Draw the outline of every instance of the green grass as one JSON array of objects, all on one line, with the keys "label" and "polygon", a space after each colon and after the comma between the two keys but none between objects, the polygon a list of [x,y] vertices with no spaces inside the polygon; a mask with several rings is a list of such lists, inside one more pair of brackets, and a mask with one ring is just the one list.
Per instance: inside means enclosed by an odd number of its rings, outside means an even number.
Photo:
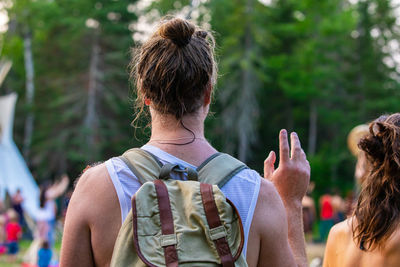
[{"label": "green grass", "polygon": [[[23,261],[22,260],[24,255],[28,249],[31,243],[31,241],[27,240],[23,240],[19,242],[19,249],[20,249],[18,254],[17,259],[14,263],[10,263],[8,259],[8,255],[5,254],[0,256],[0,267],[20,267]],[[61,245],[61,241],[57,241],[54,247],[54,248],[56,252],[58,256],[59,254],[60,249]]]},{"label": "green grass", "polygon": [[30,245],[31,242],[26,240],[23,240],[19,242],[19,246],[20,250],[18,254],[17,259],[15,263],[10,263],[8,259],[8,255],[4,254],[0,256],[0,266],[3,267],[14,267],[21,266],[22,260],[22,258],[24,254],[28,249]]}]

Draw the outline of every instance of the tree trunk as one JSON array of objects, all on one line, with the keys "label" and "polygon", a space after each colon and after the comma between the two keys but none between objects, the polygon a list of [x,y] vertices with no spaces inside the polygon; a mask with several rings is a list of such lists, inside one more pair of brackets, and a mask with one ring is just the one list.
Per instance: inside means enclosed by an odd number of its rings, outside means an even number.
[{"label": "tree trunk", "polygon": [[[238,156],[239,160],[245,162],[247,158],[247,152],[249,143],[248,132],[249,129],[246,129],[246,127],[241,127],[242,123],[240,123],[243,120],[249,120],[251,115],[252,114],[242,114],[239,119],[239,128],[238,126],[239,135],[239,139]],[[246,104],[248,98],[249,99],[251,91],[250,84],[250,65],[249,63],[243,71],[242,78],[243,76],[241,89],[242,89],[242,99],[241,103]],[[250,62],[251,38],[249,31],[246,31],[245,44],[245,58],[246,62]]]},{"label": "tree trunk", "polygon": [[96,104],[97,94],[100,86],[99,79],[100,75],[99,71],[100,53],[99,34],[99,30],[95,29],[93,40],[91,55],[89,70],[88,95],[86,115],[85,119],[84,124],[86,131],[86,152],[87,157],[86,158],[88,162],[92,162],[97,154],[96,152],[98,148],[96,146],[96,136],[98,132],[98,115],[96,111]]},{"label": "tree trunk", "polygon": [[251,67],[251,53],[253,46],[253,42],[251,32],[250,18],[253,10],[253,0],[247,0],[246,10],[247,22],[245,28],[245,37],[244,56],[245,66],[242,72],[242,82],[240,90],[241,92],[239,109],[243,109],[238,119],[238,136],[239,140],[238,149],[238,157],[240,161],[246,162],[248,154],[248,148],[250,144],[252,137],[251,135],[253,131],[252,130],[254,126],[252,122],[255,119],[252,116],[253,110],[257,108],[253,106],[258,104],[253,100],[254,96],[254,88],[252,88]]},{"label": "tree trunk", "polygon": [[25,123],[24,143],[23,148],[23,154],[26,161],[29,157],[31,144],[33,131],[34,116],[33,107],[33,102],[35,90],[34,81],[34,65],[32,53],[32,35],[30,31],[27,31],[23,38],[24,48],[25,74],[26,72],[26,103],[28,111],[27,117]]},{"label": "tree trunk", "polygon": [[309,157],[314,155],[316,151],[317,135],[317,115],[318,117],[317,110],[316,101],[312,100],[310,104],[310,108],[309,127],[308,148],[308,153]]}]

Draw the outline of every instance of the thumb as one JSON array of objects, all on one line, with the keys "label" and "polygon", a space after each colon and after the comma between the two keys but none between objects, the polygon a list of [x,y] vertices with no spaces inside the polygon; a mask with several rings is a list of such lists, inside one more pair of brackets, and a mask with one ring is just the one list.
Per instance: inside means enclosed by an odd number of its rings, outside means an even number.
[{"label": "thumb", "polygon": [[264,162],[264,178],[269,179],[270,179],[274,171],[274,165],[276,158],[275,152],[273,151],[271,151],[268,156]]}]

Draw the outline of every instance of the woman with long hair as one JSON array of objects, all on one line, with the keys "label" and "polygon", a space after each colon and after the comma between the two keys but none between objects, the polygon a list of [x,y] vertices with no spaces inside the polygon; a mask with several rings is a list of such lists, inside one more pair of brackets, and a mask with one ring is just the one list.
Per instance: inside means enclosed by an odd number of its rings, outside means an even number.
[{"label": "woman with long hair", "polygon": [[369,124],[369,134],[360,140],[359,147],[367,160],[361,185],[361,191],[352,217],[345,221],[334,226],[329,235],[325,254],[324,267],[368,266],[383,267],[400,266],[400,113],[389,115],[384,115]]}]

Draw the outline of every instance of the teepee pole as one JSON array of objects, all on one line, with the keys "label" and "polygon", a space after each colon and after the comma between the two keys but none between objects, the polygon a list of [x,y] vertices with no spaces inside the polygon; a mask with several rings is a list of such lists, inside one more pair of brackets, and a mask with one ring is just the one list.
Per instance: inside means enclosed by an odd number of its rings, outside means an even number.
[{"label": "teepee pole", "polygon": [[4,60],[0,61],[0,86],[1,86],[5,79],[8,73],[11,68],[12,64],[12,62],[8,60]]}]

